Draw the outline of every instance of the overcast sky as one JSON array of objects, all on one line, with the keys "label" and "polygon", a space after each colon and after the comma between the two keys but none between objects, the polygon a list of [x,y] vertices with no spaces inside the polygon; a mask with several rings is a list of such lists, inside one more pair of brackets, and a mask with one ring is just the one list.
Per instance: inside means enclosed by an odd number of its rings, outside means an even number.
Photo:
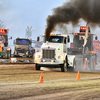
[{"label": "overcast sky", "polygon": [[[51,15],[52,13],[52,9],[56,7],[60,6],[65,2],[70,0],[0,0],[0,20],[3,21],[4,26],[9,29],[9,36],[12,36],[12,40],[9,40],[9,45],[12,45],[13,44],[13,40],[18,37],[25,37],[26,31],[27,26],[31,27],[32,25],[34,32],[33,30],[32,39],[35,40],[37,39],[35,38],[39,35],[43,35],[45,31],[46,23],[46,17],[47,19],[48,15]],[[94,31],[99,33],[100,29],[96,30]],[[84,22],[82,22],[82,24],[87,24]],[[70,28],[72,30],[73,30],[71,26]]]}]

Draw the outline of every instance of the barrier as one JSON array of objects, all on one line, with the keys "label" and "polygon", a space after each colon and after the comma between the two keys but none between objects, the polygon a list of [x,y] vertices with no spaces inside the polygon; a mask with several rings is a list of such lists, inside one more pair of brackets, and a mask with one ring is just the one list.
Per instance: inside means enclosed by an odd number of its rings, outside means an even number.
[{"label": "barrier", "polygon": [[17,61],[16,58],[11,58],[11,62],[16,62]]}]

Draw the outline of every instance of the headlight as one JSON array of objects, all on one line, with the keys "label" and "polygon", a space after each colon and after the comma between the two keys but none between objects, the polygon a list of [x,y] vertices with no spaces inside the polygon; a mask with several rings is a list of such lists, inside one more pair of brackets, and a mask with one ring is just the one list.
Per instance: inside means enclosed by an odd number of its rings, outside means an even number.
[{"label": "headlight", "polygon": [[40,58],[40,55],[35,55],[35,58]]},{"label": "headlight", "polygon": [[16,56],[17,52],[15,49],[15,54]]},{"label": "headlight", "polygon": [[62,55],[57,58],[62,59],[66,58]]},{"label": "headlight", "polygon": [[26,55],[28,55],[28,51],[27,50]]}]

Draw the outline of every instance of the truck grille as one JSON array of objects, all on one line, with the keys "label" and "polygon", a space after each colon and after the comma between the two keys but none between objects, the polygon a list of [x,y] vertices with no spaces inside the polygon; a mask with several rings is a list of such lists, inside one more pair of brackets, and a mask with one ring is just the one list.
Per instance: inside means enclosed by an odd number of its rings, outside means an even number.
[{"label": "truck grille", "polygon": [[50,59],[55,57],[55,50],[43,50],[43,58]]}]

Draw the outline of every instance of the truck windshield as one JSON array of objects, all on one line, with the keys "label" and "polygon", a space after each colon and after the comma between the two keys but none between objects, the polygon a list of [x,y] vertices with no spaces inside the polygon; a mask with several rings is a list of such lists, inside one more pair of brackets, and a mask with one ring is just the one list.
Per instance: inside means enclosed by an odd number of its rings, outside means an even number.
[{"label": "truck windshield", "polygon": [[81,36],[74,36],[73,45],[75,48],[80,47],[78,48],[82,48],[82,47],[84,43],[84,37],[86,36],[79,37]]},{"label": "truck windshield", "polygon": [[47,42],[59,43],[63,43],[63,37],[61,36],[50,36],[49,41]]},{"label": "truck windshield", "polygon": [[16,44],[21,45],[29,45],[29,40],[25,39],[17,39],[16,42]]}]

